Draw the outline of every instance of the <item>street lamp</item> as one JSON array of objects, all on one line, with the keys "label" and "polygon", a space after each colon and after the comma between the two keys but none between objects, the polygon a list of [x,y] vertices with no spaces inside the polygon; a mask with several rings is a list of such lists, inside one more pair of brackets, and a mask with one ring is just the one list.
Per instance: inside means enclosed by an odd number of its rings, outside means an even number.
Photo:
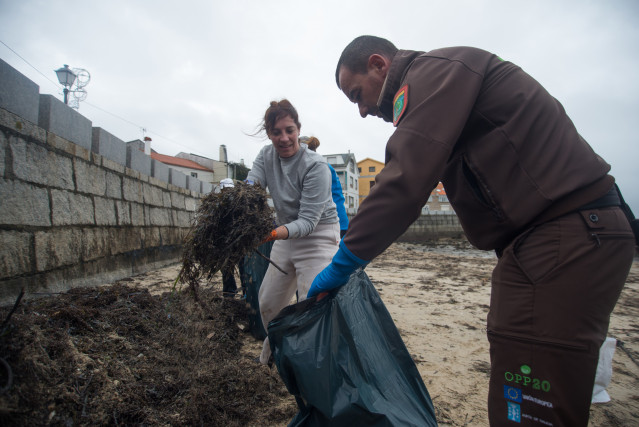
[{"label": "street lamp", "polygon": [[71,70],[67,64],[64,64],[64,67],[60,68],[55,71],[60,84],[64,85],[64,100],[65,104],[68,104],[68,99],[69,89],[73,84],[76,78],[76,74]]}]

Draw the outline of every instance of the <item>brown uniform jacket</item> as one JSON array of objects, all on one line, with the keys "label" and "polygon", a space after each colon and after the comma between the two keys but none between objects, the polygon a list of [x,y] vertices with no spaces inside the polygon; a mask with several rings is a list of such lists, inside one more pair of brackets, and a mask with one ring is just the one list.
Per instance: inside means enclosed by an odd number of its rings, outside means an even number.
[{"label": "brown uniform jacket", "polygon": [[387,142],[385,167],[377,176],[375,185],[352,221],[344,242],[353,254],[364,260],[370,260],[381,253],[417,219],[433,188],[441,180],[469,241],[479,249],[501,249],[528,226],[569,212],[603,195],[612,187],[614,180],[608,173],[610,166],[598,156],[579,134],[560,103],[519,67],[483,50],[469,47],[453,47],[424,52],[400,50],[393,59],[380,99],[379,107],[386,120],[392,121],[395,95],[405,89],[405,109],[399,116],[396,130]]}]

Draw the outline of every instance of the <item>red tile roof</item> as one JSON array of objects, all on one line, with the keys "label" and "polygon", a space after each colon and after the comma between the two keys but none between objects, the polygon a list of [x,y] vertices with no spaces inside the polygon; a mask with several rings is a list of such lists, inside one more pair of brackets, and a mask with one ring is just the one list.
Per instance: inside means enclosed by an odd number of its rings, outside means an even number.
[{"label": "red tile roof", "polygon": [[434,190],[430,193],[433,195],[446,195],[446,193],[442,183],[440,181]]},{"label": "red tile roof", "polygon": [[176,166],[193,169],[205,171],[214,172],[213,171],[193,161],[186,159],[165,155],[154,152],[151,152],[151,158],[152,158],[161,162],[168,165]]}]

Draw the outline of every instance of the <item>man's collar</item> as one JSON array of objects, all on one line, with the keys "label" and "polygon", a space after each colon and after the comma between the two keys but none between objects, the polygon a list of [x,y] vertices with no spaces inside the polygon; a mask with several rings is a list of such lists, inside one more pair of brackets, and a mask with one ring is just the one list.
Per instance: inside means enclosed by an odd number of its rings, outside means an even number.
[{"label": "man's collar", "polygon": [[385,121],[393,123],[393,100],[395,93],[399,90],[407,68],[415,58],[424,53],[419,51],[399,50],[395,55],[391,63],[380,94],[377,105],[379,111],[382,115]]},{"label": "man's collar", "polygon": [[377,104],[378,110],[381,105],[383,101],[385,91],[386,87],[388,81],[389,73],[387,73],[381,90],[378,99]]}]

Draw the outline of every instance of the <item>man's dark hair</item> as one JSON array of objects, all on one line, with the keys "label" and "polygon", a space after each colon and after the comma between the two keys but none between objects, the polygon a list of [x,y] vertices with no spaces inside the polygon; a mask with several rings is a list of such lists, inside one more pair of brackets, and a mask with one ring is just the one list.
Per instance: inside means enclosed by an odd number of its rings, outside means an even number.
[{"label": "man's dark hair", "polygon": [[383,38],[368,35],[364,35],[356,38],[346,46],[341,55],[337,64],[335,75],[337,86],[341,89],[339,81],[339,76],[340,68],[343,67],[354,73],[365,73],[367,69],[368,58],[373,54],[379,54],[390,60],[392,60],[398,50],[393,43]]}]

